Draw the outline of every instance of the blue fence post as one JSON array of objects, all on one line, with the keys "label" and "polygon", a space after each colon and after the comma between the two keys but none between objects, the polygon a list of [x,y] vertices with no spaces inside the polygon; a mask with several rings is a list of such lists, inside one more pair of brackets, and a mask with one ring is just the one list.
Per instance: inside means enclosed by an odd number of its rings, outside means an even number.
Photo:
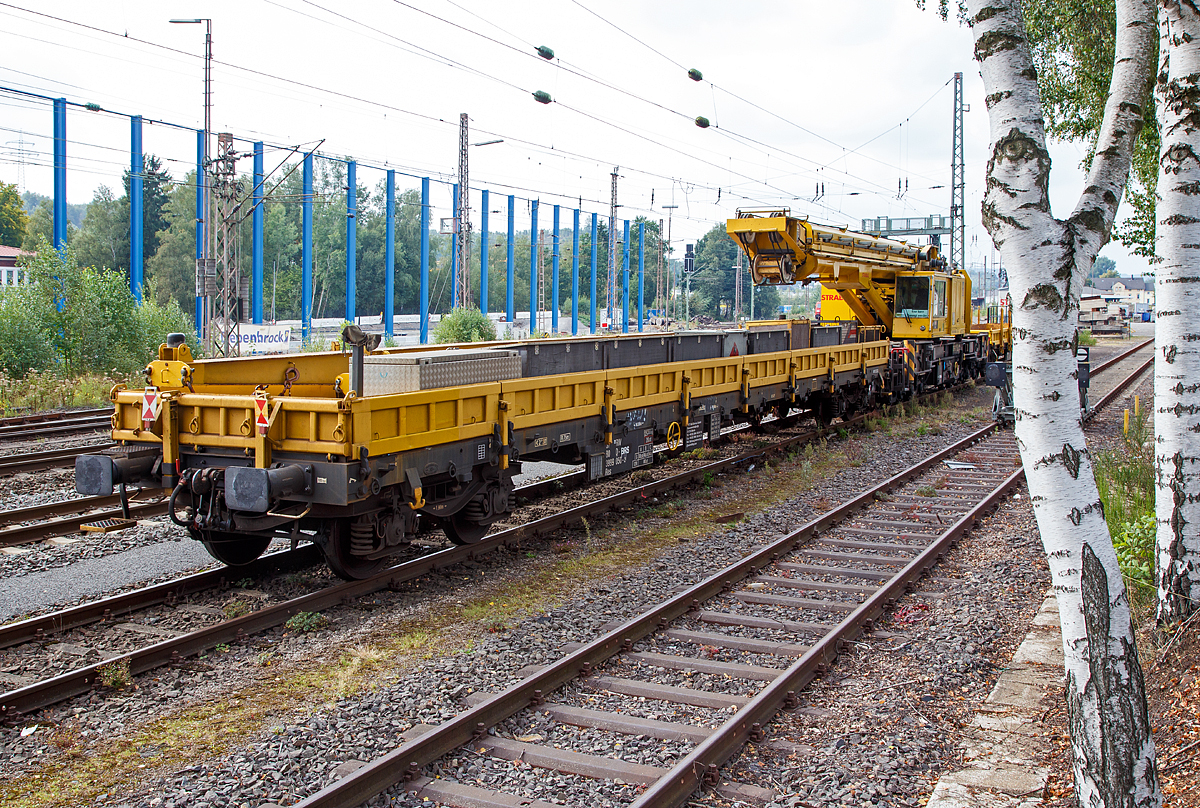
[{"label": "blue fence post", "polygon": [[256,141],[253,146],[253,180],[254,184],[252,226],[252,320],[254,324],[262,324],[264,319],[264,196],[263,192],[264,176],[264,144]]},{"label": "blue fence post", "polygon": [[630,285],[630,224],[628,220],[624,220],[623,238],[623,272],[622,276],[623,294],[623,303],[622,310],[623,314],[622,333],[629,333]]},{"label": "blue fence post", "polygon": [[557,334],[559,330],[558,326],[559,308],[559,277],[560,255],[560,206],[556,204],[553,210],[553,241],[552,264],[552,292],[551,315],[552,333]]},{"label": "blue fence post", "polygon": [[356,188],[356,161],[350,160],[347,164],[347,211],[346,234],[346,288],[345,319],[351,322],[356,322],[356,211],[357,207]]},{"label": "blue fence post", "polygon": [[598,247],[597,243],[598,235],[598,214],[593,213],[591,219],[591,254],[590,269],[591,273],[590,282],[591,289],[590,296],[590,334],[597,334],[597,273]]},{"label": "blue fence post", "polygon": [[131,158],[129,198],[130,204],[130,263],[129,274],[130,292],[140,304],[142,298],[144,259],[144,160],[142,140],[142,115],[131,116]]},{"label": "blue fence post", "polygon": [[481,206],[480,265],[481,269],[480,290],[480,311],[486,317],[489,310],[488,300],[489,290],[488,280],[489,236],[489,194],[488,190],[481,190]]},{"label": "blue fence post", "polygon": [[313,292],[313,156],[311,152],[305,155],[302,172],[303,180],[302,209],[302,263],[301,308],[302,341],[307,344],[311,340]]},{"label": "blue fence post", "polygon": [[387,337],[394,337],[394,291],[395,255],[395,170],[388,170],[386,176],[386,196],[385,253],[384,332]]},{"label": "blue fence post", "polygon": [[506,294],[506,320],[511,329],[513,326],[515,315],[514,289],[515,283],[515,247],[514,243],[515,225],[515,195],[508,195],[508,222],[506,268],[507,277]]},{"label": "blue fence post", "polygon": [[638,261],[638,284],[639,288],[638,301],[638,332],[642,332],[644,321],[644,280],[645,258],[644,248],[645,226],[645,222],[638,222],[638,236],[639,240]]},{"label": "blue fence post", "polygon": [[531,244],[530,255],[530,322],[529,326],[531,337],[536,329],[537,315],[537,301],[536,296],[538,285],[537,268],[536,270],[537,248],[539,243],[538,234],[538,216],[539,200],[534,199],[531,204],[531,233],[530,240]]},{"label": "blue fence post", "polygon": [[[459,270],[458,241],[458,235],[456,231],[452,236],[451,247],[451,309],[455,308],[464,303],[458,300],[458,274]],[[460,187],[457,183],[453,185],[452,196],[452,204],[456,223],[455,232],[463,223],[458,221],[459,211],[459,195]]]},{"label": "blue fence post", "polygon": [[66,101],[64,97],[53,101],[53,164],[54,168],[53,183],[54,196],[53,205],[54,218],[53,227],[53,246],[61,252],[65,251],[67,244],[66,156]]},{"label": "blue fence post", "polygon": [[429,213],[430,181],[428,177],[422,179],[420,226],[421,230],[420,243],[420,344],[427,344],[429,335]]},{"label": "blue fence post", "polygon": [[574,209],[573,230],[572,269],[572,323],[571,332],[573,336],[578,336],[578,314],[579,250],[580,239],[579,235],[580,217],[580,209]]},{"label": "blue fence post", "polygon": [[196,222],[195,241],[195,257],[197,261],[195,311],[195,326],[198,340],[203,340],[204,316],[203,287],[203,277],[199,263],[204,257],[205,230],[204,207],[204,168],[203,163],[205,130],[197,130],[197,154],[196,187],[195,218]]}]

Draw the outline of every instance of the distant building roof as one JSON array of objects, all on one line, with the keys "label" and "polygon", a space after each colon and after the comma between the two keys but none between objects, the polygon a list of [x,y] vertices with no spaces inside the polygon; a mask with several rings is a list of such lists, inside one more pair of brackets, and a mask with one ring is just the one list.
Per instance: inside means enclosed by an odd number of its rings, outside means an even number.
[{"label": "distant building roof", "polygon": [[1119,282],[1123,284],[1126,289],[1132,291],[1144,291],[1150,288],[1144,278],[1132,278],[1117,277],[1115,278],[1101,278],[1089,279],[1088,286],[1105,291],[1110,291],[1115,284]]},{"label": "distant building roof", "polygon": [[9,267],[16,266],[17,259],[23,256],[30,256],[36,253],[25,251],[17,247],[13,247],[4,245],[0,245],[0,266]]}]

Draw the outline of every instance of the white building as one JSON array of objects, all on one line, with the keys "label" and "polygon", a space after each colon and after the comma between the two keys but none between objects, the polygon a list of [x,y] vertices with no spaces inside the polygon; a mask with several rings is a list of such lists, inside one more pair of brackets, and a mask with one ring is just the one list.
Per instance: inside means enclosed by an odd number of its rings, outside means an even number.
[{"label": "white building", "polygon": [[1143,312],[1150,312],[1153,318],[1154,302],[1154,290],[1153,281],[1142,278],[1117,278],[1089,279],[1083,292],[1083,296],[1101,295],[1107,305],[1109,315],[1141,319]]}]

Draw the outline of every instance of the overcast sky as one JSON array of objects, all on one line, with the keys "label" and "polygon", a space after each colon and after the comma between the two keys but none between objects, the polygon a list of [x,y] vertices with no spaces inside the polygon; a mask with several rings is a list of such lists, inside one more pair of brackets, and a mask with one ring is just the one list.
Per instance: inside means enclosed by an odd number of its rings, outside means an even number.
[{"label": "overcast sky", "polygon": [[[472,144],[502,138],[504,143],[471,148],[472,216],[478,228],[481,188],[491,190],[492,229],[505,227],[508,193],[518,197],[517,228],[528,229],[528,199],[541,199],[539,226],[550,227],[553,204],[562,204],[565,227],[575,207],[607,217],[611,173],[618,165],[621,217],[665,218],[674,203],[672,234],[677,249],[744,207],[786,206],[819,222],[859,226],[861,218],[949,213],[954,72],[964,73],[967,261],[974,266],[993,253],[978,219],[988,147],[983,91],[968,29],[916,9],[913,0],[799,0],[751,3],[536,0],[508,3],[473,0],[240,0],[14,0],[0,4],[0,86],[96,104],[121,115],[71,109],[68,114],[68,199],[87,203],[101,184],[117,189],[129,159],[129,113],[190,128],[201,128],[204,25],[171,25],[170,18],[213,18],[214,130],[268,143],[268,170],[297,146],[359,161],[358,182],[374,187],[386,168],[433,179],[434,218],[451,215],[449,185],[456,173],[459,113],[469,113]],[[25,189],[51,193],[52,120],[48,103],[0,92],[0,180],[17,183],[23,161]],[[145,150],[160,155],[177,180],[195,163],[196,134],[163,125],[146,125]],[[1083,186],[1079,146],[1053,146],[1052,195],[1056,216],[1067,216]],[[1146,263],[1113,244],[1104,250],[1125,274],[1142,272]],[[554,49],[553,62],[535,55],[541,45]],[[531,94],[549,92],[555,103],[540,105]],[[400,175],[399,188],[415,187],[420,180]],[[701,83],[687,78],[689,67],[703,72]],[[707,130],[693,124],[696,115],[712,121]]]}]

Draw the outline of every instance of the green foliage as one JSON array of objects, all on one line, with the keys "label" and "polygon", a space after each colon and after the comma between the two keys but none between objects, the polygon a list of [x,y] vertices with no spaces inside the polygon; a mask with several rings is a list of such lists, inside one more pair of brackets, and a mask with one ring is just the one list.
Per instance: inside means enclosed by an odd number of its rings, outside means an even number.
[{"label": "green foliage", "polygon": [[311,632],[316,631],[328,625],[328,619],[322,613],[306,612],[299,612],[287,620],[285,626],[289,631],[300,632]]},{"label": "green foliage", "polygon": [[[77,237],[69,241],[76,249],[80,264],[99,268],[118,269],[127,273],[130,266],[130,173],[127,169],[122,176],[124,192],[119,198],[106,186],[99,187],[88,207]],[[172,178],[163,167],[160,159],[151,154],[145,156],[143,176],[143,254],[146,260],[152,258],[158,249],[160,238],[159,233],[167,227],[166,210]]]},{"label": "green foliage", "polygon": [[[938,0],[938,7],[937,12],[943,21],[947,20],[950,15],[950,4],[949,0]],[[957,17],[959,21],[965,23],[967,19],[968,12],[965,0],[957,0],[956,5]],[[916,0],[917,7],[923,11],[926,7],[926,0]]]},{"label": "green foliage", "polygon": [[1128,431],[1123,434],[1123,445],[1118,449],[1097,453],[1094,469],[1094,476],[1104,508],[1104,514],[1124,574],[1129,578],[1153,586],[1155,530],[1155,469],[1152,428],[1145,409],[1131,417]]},{"label": "green foliage", "polygon": [[15,185],[0,182],[0,245],[19,247],[22,243],[29,217]]},{"label": "green foliage", "polygon": [[[1088,150],[1083,162],[1085,170],[1091,167],[1107,101],[1114,62],[1116,25],[1115,0],[1022,0],[1021,8],[1037,80],[1048,134],[1059,139],[1087,143]],[[1151,90],[1152,75],[1142,104],[1143,127],[1134,145],[1132,176],[1123,201],[1134,210],[1113,228],[1117,240],[1137,254],[1154,260],[1155,208],[1160,143],[1155,96]],[[965,0],[955,0],[958,21],[967,23],[968,15]],[[938,0],[938,13],[945,21],[951,12],[950,0]],[[1158,41],[1155,37],[1150,64],[1157,64]],[[915,0],[918,8],[925,9],[927,0]]]},{"label": "green foliage", "polygon": [[1078,333],[1078,344],[1081,346],[1094,346],[1097,344],[1097,340],[1092,334],[1090,329],[1080,329]]},{"label": "green foliage", "polygon": [[433,333],[433,343],[440,344],[493,341],[497,338],[495,325],[477,309],[472,307],[458,307],[449,314],[443,316],[436,326]]},{"label": "green foliage", "polygon": [[0,372],[19,379],[25,377],[30,371],[51,369],[56,365],[56,354],[52,344],[52,337],[41,302],[26,286],[11,286],[0,289]]},{"label": "green foliage", "polygon": [[108,186],[100,186],[96,191],[80,230],[70,242],[81,265],[127,271],[129,264],[129,221],[128,200],[124,197],[117,198]]},{"label": "green foliage", "polygon": [[0,369],[18,379],[34,369],[56,372],[61,378],[72,378],[87,374],[134,374],[153,358],[158,346],[170,332],[194,333],[190,320],[172,300],[166,307],[149,300],[139,307],[129,291],[122,273],[79,266],[72,248],[61,254],[42,240],[35,256],[23,261],[31,282],[27,285],[7,288],[0,292]]},{"label": "green foliage", "polygon": [[[735,267],[737,263],[739,249],[733,239],[727,234],[725,223],[716,225],[697,242],[695,250],[695,272],[691,286],[692,290],[691,309],[692,316],[704,315],[717,319],[732,319],[736,277]],[[779,304],[779,293],[774,287],[762,286],[755,289],[754,319],[771,319],[775,317]],[[744,310],[741,316],[750,316],[748,290],[744,295]],[[743,261],[744,289],[749,289],[747,261]]]},{"label": "green foliage", "polygon": [[1155,587],[1154,576],[1155,567],[1157,522],[1154,513],[1145,513],[1130,522],[1124,523],[1119,531],[1113,534],[1113,543],[1117,553],[1119,565],[1123,574],[1126,578],[1151,588]]},{"label": "green foliage", "polygon": [[1088,277],[1095,278],[1107,278],[1120,276],[1114,260],[1105,256],[1098,256],[1095,260],[1091,271]]},{"label": "green foliage", "polygon": [[[53,243],[53,212],[52,201],[44,198],[37,206],[30,216],[27,223],[24,237],[21,244],[21,248],[27,251],[35,251],[38,247],[40,242]],[[74,226],[68,225],[67,240],[69,244],[77,230]]]},{"label": "green foliage", "polygon": [[[146,260],[155,255],[160,243],[159,233],[167,229],[166,208],[172,186],[170,174],[163,167],[162,160],[153,154],[145,154],[142,174],[143,230],[143,255]],[[131,184],[131,172],[127,169],[122,176],[127,210]],[[194,188],[190,189],[194,195]]]},{"label": "green foliage", "polygon": [[[1024,0],[1022,10],[1049,134],[1060,139],[1087,143],[1088,150],[1084,160],[1084,168],[1090,168],[1101,127],[1113,70],[1116,29],[1115,0]],[[1134,208],[1134,215],[1116,229],[1117,239],[1138,254],[1153,257],[1155,192],[1158,172],[1159,139],[1155,98],[1148,83],[1143,106],[1143,127],[1134,147],[1131,183],[1125,201]],[[1152,64],[1157,64],[1157,52],[1151,55]]]},{"label": "green foliage", "polygon": [[[26,189],[21,196],[26,212],[32,216],[39,207],[48,206],[52,212],[53,198]],[[82,203],[70,203],[66,204],[68,224],[68,231],[72,228],[77,229],[81,226],[83,219],[86,215],[87,204]]]},{"label": "green foliage", "polygon": [[36,411],[73,406],[90,406],[97,407],[109,404],[109,393],[115,383],[132,381],[128,378],[92,375],[71,379],[63,379],[56,370],[42,371],[32,370],[22,378],[15,378],[0,369],[0,414],[26,410]]},{"label": "green foliage", "polygon": [[120,689],[132,684],[132,677],[129,660],[121,659],[99,667],[97,672],[101,683],[107,687]]},{"label": "green foliage", "polygon": [[183,183],[171,189],[161,211],[162,229],[157,233],[158,247],[154,253],[147,253],[146,274],[148,293],[144,296],[154,299],[160,305],[166,305],[173,299],[183,311],[194,311],[195,291],[195,230],[196,226],[195,175],[193,170]]}]

